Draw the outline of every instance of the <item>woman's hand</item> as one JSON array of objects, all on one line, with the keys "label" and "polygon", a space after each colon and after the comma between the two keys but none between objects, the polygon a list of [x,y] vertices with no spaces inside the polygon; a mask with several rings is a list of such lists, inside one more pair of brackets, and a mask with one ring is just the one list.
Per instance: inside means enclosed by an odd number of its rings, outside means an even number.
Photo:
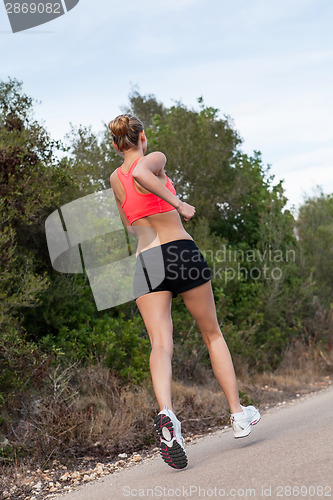
[{"label": "woman's hand", "polygon": [[195,212],[195,207],[184,202],[180,201],[180,203],[178,207],[176,208],[179,214],[183,216],[185,221],[187,222],[188,221],[194,216]]}]

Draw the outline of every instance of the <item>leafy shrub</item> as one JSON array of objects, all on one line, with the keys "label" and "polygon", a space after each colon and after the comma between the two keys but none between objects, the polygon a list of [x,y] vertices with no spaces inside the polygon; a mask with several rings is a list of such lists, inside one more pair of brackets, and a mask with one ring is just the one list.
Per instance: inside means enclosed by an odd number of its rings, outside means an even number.
[{"label": "leafy shrub", "polygon": [[9,328],[0,336],[0,407],[10,405],[12,400],[17,398],[24,393],[39,385],[48,369],[52,357],[44,354],[37,345],[26,340],[24,332],[20,329],[19,331],[14,328]]},{"label": "leafy shrub", "polygon": [[49,335],[41,339],[41,345],[46,349],[60,348],[69,360],[74,361],[79,359],[93,364],[97,359],[102,360],[106,366],[113,369],[122,379],[138,382],[144,379],[149,373],[148,361],[150,349],[150,344],[147,338],[141,317],[135,316],[131,319],[126,319],[122,313],[117,317],[110,317],[106,314],[99,318],[88,321],[71,330],[66,326],[61,328],[55,339]]}]

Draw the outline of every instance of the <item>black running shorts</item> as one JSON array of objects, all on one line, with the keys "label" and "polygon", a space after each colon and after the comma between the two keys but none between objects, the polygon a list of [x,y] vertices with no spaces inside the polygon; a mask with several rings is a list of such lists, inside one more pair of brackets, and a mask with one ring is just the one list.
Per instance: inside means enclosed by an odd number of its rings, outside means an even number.
[{"label": "black running shorts", "polygon": [[211,273],[208,264],[193,240],[189,239],[179,239],[143,251],[137,256],[135,274],[133,282],[133,293],[135,299],[145,294],[160,291],[171,291],[174,299],[179,294],[207,282],[211,279]]}]

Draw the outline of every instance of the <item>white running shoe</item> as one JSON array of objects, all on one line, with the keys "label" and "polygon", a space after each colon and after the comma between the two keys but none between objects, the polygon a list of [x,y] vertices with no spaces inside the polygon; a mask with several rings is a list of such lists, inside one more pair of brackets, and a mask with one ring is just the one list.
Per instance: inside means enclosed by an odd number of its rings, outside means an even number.
[{"label": "white running shoe", "polygon": [[243,412],[239,413],[232,414],[230,418],[232,427],[234,432],[234,437],[237,438],[245,437],[249,435],[251,431],[252,426],[259,422],[261,417],[259,411],[253,406],[245,407],[241,405]]},{"label": "white running shoe", "polygon": [[176,469],[182,469],[186,467],[188,463],[184,440],[181,434],[181,424],[172,411],[171,412],[166,405],[163,410],[155,417],[154,424],[157,432],[160,438],[160,452],[163,459],[168,465]]}]

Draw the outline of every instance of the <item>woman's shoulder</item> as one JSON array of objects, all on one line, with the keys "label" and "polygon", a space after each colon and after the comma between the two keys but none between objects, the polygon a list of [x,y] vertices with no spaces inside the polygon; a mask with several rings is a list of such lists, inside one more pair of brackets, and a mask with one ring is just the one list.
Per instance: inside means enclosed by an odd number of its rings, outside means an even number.
[{"label": "woman's shoulder", "polygon": [[110,184],[112,189],[114,189],[118,187],[120,181],[119,180],[118,171],[120,167],[118,167],[111,173],[110,178]]},{"label": "woman's shoulder", "polygon": [[154,151],[144,156],[140,161],[145,160],[157,162],[166,163],[167,159],[164,153],[159,151]]},{"label": "woman's shoulder", "polygon": [[112,182],[117,176],[117,171],[119,167],[117,168],[111,173],[110,177],[110,181],[112,184]]},{"label": "woman's shoulder", "polygon": [[164,153],[157,151],[148,154],[143,157],[139,160],[138,164],[144,165],[149,168],[149,167],[153,167],[153,170],[163,170],[164,167],[167,161],[167,159]]}]

